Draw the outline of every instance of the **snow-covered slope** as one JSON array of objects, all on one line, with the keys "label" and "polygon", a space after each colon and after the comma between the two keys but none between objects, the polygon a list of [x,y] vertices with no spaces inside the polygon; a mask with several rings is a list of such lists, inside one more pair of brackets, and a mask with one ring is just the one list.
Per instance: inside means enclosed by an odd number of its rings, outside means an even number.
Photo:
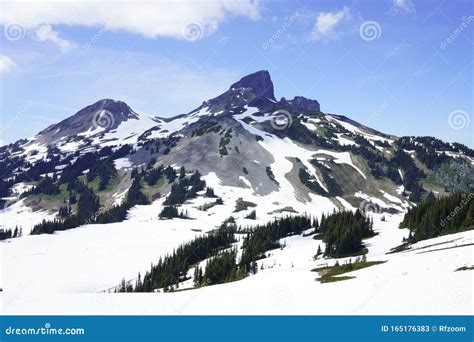
[{"label": "snow-covered slope", "polygon": [[[49,236],[27,237],[1,245],[4,265],[3,277],[2,310],[3,314],[115,314],[120,313],[137,314],[384,314],[472,314],[472,271],[456,271],[459,267],[472,265],[472,247],[474,236],[471,231],[428,240],[416,244],[407,252],[386,254],[408,232],[398,229],[400,215],[388,215],[385,222],[380,221],[380,214],[374,218],[379,235],[370,240],[368,261],[386,261],[381,264],[347,274],[356,278],[339,282],[322,284],[315,280],[319,276],[310,270],[323,264],[334,264],[334,260],[313,260],[312,256],[320,241],[300,236],[285,238],[286,248],[268,252],[269,257],[259,261],[259,272],[241,281],[175,293],[125,294],[102,293],[122,275],[134,276],[138,264],[143,271],[150,262],[170,251],[172,247],[196,234],[187,220],[174,220],[163,225],[143,215],[143,219],[133,219],[136,234],[129,235],[124,223],[86,227]],[[36,271],[26,275],[24,269]]]}]

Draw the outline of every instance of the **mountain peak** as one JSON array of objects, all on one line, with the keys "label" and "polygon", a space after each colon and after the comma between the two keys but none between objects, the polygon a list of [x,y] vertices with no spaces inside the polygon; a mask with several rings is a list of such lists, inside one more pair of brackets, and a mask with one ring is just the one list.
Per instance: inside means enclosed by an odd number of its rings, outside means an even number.
[{"label": "mountain peak", "polygon": [[128,116],[133,113],[133,111],[125,102],[111,99],[102,99],[85,108],[86,109],[90,111],[105,110],[109,111],[110,112],[115,115],[118,114],[124,114]]},{"label": "mountain peak", "polygon": [[231,85],[230,89],[246,88],[250,88],[258,95],[266,97],[272,100],[276,101],[274,94],[274,89],[270,74],[267,70],[261,70],[243,77],[237,82]]}]

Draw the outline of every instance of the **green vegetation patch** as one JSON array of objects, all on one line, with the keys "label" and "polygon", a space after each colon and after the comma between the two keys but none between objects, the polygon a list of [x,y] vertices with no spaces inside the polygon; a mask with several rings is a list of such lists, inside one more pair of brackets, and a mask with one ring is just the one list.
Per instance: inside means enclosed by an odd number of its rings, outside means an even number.
[{"label": "green vegetation patch", "polygon": [[313,269],[314,272],[319,272],[320,277],[316,279],[322,283],[327,283],[345,280],[352,279],[356,276],[347,276],[337,277],[340,275],[361,269],[384,263],[387,261],[363,261],[361,262],[357,262],[340,265],[336,264],[335,266],[329,267],[322,267]]},{"label": "green vegetation patch", "polygon": [[230,142],[232,138],[232,130],[230,127],[225,133],[223,137],[220,139],[219,146],[219,152],[221,156],[229,155],[226,147]]},{"label": "green vegetation patch", "polygon": [[221,130],[222,126],[216,123],[208,123],[200,127],[192,132],[192,137],[199,136],[210,133],[217,133]]}]

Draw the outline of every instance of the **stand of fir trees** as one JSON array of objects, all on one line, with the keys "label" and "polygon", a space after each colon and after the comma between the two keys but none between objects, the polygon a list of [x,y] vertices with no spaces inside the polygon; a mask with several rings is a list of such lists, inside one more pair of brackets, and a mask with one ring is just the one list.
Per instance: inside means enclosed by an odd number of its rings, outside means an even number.
[{"label": "stand of fir trees", "polygon": [[409,209],[405,215],[403,220],[400,224],[400,228],[408,228],[411,232],[408,241],[410,243],[443,235],[474,229],[474,193],[464,193],[458,192],[447,196],[436,199],[432,194],[417,206]]},{"label": "stand of fir trees", "polygon": [[151,169],[151,170],[146,173],[144,177],[145,182],[150,186],[154,186],[162,176],[163,174],[163,168],[161,165],[160,167]]},{"label": "stand of fir trees", "polygon": [[3,240],[20,237],[23,235],[22,230],[22,228],[15,227],[15,229],[14,230],[10,229],[0,229],[0,241]]},{"label": "stand of fir trees", "polygon": [[59,184],[54,181],[55,180],[51,178],[47,176],[45,177],[39,181],[38,185],[33,187],[33,188],[21,194],[20,198],[23,198],[29,195],[45,194],[46,195],[56,195],[60,193],[59,186]]},{"label": "stand of fir trees", "polygon": [[10,190],[14,183],[14,179],[6,180],[4,180],[0,179],[0,198],[3,197],[8,197],[10,194]]},{"label": "stand of fir trees", "polygon": [[[51,234],[56,231],[65,230],[78,227],[79,226],[86,223],[93,223],[88,221],[94,218],[99,209],[99,198],[94,193],[93,189],[85,187],[82,191],[77,204],[77,213],[74,215],[70,215],[65,218],[60,218],[50,221],[43,220],[42,222],[34,226],[31,232],[32,235],[45,234]],[[65,209],[59,209],[62,211]]]},{"label": "stand of fir trees", "polygon": [[159,217],[163,219],[182,218],[189,218],[187,211],[183,210],[178,210],[178,207],[173,205],[174,206],[165,206],[162,210],[159,215]]},{"label": "stand of fir trees", "polygon": [[323,215],[320,222],[317,232],[321,234],[326,245],[325,255],[328,256],[337,258],[349,256],[361,253],[364,246],[362,242],[363,238],[374,236],[373,228],[373,224],[370,218],[365,218],[358,209],[354,213],[350,211],[345,211],[334,213],[328,216]]},{"label": "stand of fir trees", "polygon": [[98,190],[100,191],[105,189],[109,183],[111,179],[115,178],[117,175],[117,171],[115,167],[115,164],[113,160],[109,158],[103,160],[100,159],[95,162],[92,167],[87,174],[87,178],[88,182],[92,182],[95,178],[99,177],[99,185]]},{"label": "stand of fir trees", "polygon": [[[234,248],[221,252],[220,254],[214,257],[210,258],[206,266],[204,274],[202,280],[198,278],[198,281],[194,283],[197,286],[218,284],[235,281],[241,279],[243,279],[246,275],[245,269],[240,267],[237,263],[237,250]],[[199,280],[203,282],[200,283]]]},{"label": "stand of fir trees", "polygon": [[199,171],[195,171],[191,176],[187,178],[183,178],[179,180],[172,185],[170,194],[169,194],[164,203],[166,205],[171,205],[183,204],[186,200],[194,198],[197,196],[197,192],[204,190],[206,186],[205,181],[201,179],[201,175]]}]

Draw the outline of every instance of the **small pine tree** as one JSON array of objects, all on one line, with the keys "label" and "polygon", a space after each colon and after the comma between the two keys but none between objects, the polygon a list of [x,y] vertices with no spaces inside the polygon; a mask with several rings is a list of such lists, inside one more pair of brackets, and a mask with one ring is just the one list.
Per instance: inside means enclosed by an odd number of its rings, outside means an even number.
[{"label": "small pine tree", "polygon": [[252,274],[256,274],[258,271],[258,265],[256,261],[253,261],[251,264],[251,272]]}]

